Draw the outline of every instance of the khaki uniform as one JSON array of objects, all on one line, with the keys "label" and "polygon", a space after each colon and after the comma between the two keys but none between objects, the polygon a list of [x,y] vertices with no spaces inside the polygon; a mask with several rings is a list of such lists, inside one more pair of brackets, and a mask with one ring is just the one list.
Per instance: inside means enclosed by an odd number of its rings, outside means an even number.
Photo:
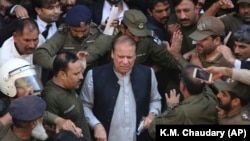
[{"label": "khaki uniform", "polygon": [[[250,117],[248,112],[249,110],[249,107],[245,106],[247,107],[244,107],[241,109],[230,115],[227,115],[226,117],[221,120],[219,124],[222,125],[250,125],[250,120],[249,116]],[[248,111],[246,111],[247,109]]]},{"label": "khaki uniform", "polygon": [[45,86],[43,90],[41,95],[45,102],[46,102],[47,106],[46,110],[65,119],[70,119],[77,127],[81,128],[83,133],[84,137],[90,141],[92,140],[90,134],[89,128],[86,121],[83,109],[82,102],[75,90],[65,89],[57,85],[51,81],[49,81]]},{"label": "khaki uniform", "polygon": [[80,41],[74,39],[71,34],[68,27],[64,24],[59,27],[57,32],[48,40],[43,44],[36,49],[34,53],[34,57],[33,59],[34,63],[39,65],[49,70],[52,70],[54,56],[60,51],[65,51],[69,52],[76,53],[79,51],[85,50],[87,48],[92,44],[94,43],[95,39],[99,36],[101,32],[94,23],[90,23],[90,30],[88,35],[84,40]]},{"label": "khaki uniform", "polygon": [[[148,33],[150,34],[146,37],[141,37],[140,40],[137,45],[136,56],[136,63],[140,63],[145,65],[149,65],[156,64],[164,68],[172,68],[177,69],[177,64],[175,60],[169,55],[164,44],[157,38],[152,37],[151,32]],[[99,36],[99,37],[95,42],[95,43],[85,50],[89,53],[89,54],[87,58],[87,63],[88,67],[95,65],[100,65],[108,62],[111,61],[111,55],[112,41],[115,36],[105,35],[103,34]]]},{"label": "khaki uniform", "polygon": [[189,97],[185,99],[177,105],[176,106],[166,110],[161,114],[156,117],[155,118],[152,122],[148,130],[151,136],[155,138],[156,132],[156,125],[164,124],[165,125],[170,125],[170,124],[174,125],[178,124],[183,125],[199,125],[203,124],[207,125],[209,124],[216,125],[217,123],[217,114],[216,105],[218,105],[218,101],[216,96],[212,93],[206,93],[202,93],[197,95],[192,95]]}]

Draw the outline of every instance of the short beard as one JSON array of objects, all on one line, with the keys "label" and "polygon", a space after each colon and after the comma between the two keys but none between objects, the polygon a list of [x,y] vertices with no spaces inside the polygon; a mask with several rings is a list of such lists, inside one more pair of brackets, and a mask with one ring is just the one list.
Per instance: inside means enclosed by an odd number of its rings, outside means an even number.
[{"label": "short beard", "polygon": [[40,140],[44,141],[45,140],[48,138],[48,134],[46,132],[45,128],[44,128],[42,123],[38,122],[37,123],[36,127],[32,130],[32,136],[37,139]]},{"label": "short beard", "polygon": [[230,103],[227,103],[223,105],[222,104],[218,105],[227,113],[230,111],[231,107]]}]

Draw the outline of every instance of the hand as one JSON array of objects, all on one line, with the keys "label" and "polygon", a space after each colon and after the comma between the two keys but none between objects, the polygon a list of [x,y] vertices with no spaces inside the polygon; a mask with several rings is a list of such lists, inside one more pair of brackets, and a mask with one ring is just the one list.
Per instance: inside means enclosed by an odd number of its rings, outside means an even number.
[{"label": "hand", "polygon": [[117,28],[119,25],[119,18],[114,18],[110,24],[111,27]]},{"label": "hand", "polygon": [[107,141],[107,135],[105,129],[102,124],[99,123],[95,125],[94,128],[94,136],[96,140],[97,141]]},{"label": "hand", "polygon": [[154,120],[155,116],[153,113],[149,113],[147,117],[144,118],[144,129],[143,127],[144,130],[149,128],[150,125],[153,120]]},{"label": "hand", "polygon": [[83,137],[82,130],[80,128],[76,127],[74,123],[70,120],[68,120],[58,117],[58,119],[57,117],[55,121],[56,127],[56,133],[60,132],[62,130],[66,130],[71,131],[78,137]]},{"label": "hand", "polygon": [[216,6],[222,9],[229,9],[234,8],[234,6],[231,0],[219,0],[216,2]]},{"label": "hand", "polygon": [[7,0],[0,0],[0,8],[4,8],[5,9],[13,5]]},{"label": "hand", "polygon": [[167,28],[168,33],[172,36],[174,32],[178,31],[179,29],[180,31],[180,26],[181,28],[180,24],[176,23],[174,24],[169,24]]},{"label": "hand", "polygon": [[80,52],[76,52],[78,53],[76,54],[80,61],[81,61],[83,69],[86,69],[86,65],[87,67],[86,63],[86,59],[88,55],[88,52],[82,51],[78,51]]},{"label": "hand", "polygon": [[203,66],[197,52],[192,52],[190,60],[190,63],[196,65],[200,67],[204,67]]},{"label": "hand", "polygon": [[5,126],[11,123],[12,121],[12,117],[9,112],[7,113],[1,117],[0,116],[0,121],[3,125],[4,126]]},{"label": "hand", "polygon": [[176,94],[176,90],[175,89],[171,89],[173,90],[170,90],[170,94],[169,98],[167,92],[165,95],[166,101],[167,103],[166,102],[167,106],[172,106],[179,103],[180,95],[181,94]]},{"label": "hand", "polygon": [[230,65],[231,63],[233,67],[235,59],[235,58],[230,48],[225,45],[221,45],[217,47],[216,50],[217,51],[222,54],[226,61],[230,63]]},{"label": "hand", "polygon": [[23,6],[19,5],[15,7],[17,8],[14,9],[15,14],[17,18],[25,18],[29,17],[27,10],[23,7]]},{"label": "hand", "polygon": [[179,60],[182,56],[180,52],[181,51],[182,43],[183,36],[180,30],[177,31],[173,33],[173,37],[171,42],[171,46],[168,46],[170,45],[166,42],[164,42],[166,46],[167,50],[170,54],[171,55],[177,60]]},{"label": "hand", "polygon": [[217,105],[216,107],[218,115],[218,120],[219,124],[220,122],[225,116],[225,111],[219,107]]},{"label": "hand", "polygon": [[204,70],[213,74],[212,77],[212,81],[214,81],[220,79],[223,75],[223,67],[219,67],[211,66],[212,67],[204,68]]}]

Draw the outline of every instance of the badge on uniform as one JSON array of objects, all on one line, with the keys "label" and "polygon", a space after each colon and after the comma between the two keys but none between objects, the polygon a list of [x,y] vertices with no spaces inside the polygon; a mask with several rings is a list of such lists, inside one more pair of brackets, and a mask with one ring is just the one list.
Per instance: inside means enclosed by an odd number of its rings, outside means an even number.
[{"label": "badge on uniform", "polygon": [[155,35],[154,39],[153,39],[156,44],[161,45],[162,45],[162,41],[156,36]]},{"label": "badge on uniform", "polygon": [[72,50],[76,48],[72,46],[66,46],[62,48],[66,50]]}]

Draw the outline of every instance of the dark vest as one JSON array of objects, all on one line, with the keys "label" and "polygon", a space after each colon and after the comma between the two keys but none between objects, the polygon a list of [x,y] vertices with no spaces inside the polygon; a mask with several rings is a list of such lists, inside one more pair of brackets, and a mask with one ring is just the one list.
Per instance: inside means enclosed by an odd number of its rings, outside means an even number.
[{"label": "dark vest", "polygon": [[[106,130],[107,134],[109,133],[110,126],[114,109],[119,91],[120,87],[118,83],[118,79],[114,72],[113,68],[114,66],[113,63],[111,63],[97,67],[93,69],[93,74],[94,96],[94,101],[95,105],[94,106],[93,111],[95,115],[100,121],[103,125]],[[136,124],[137,122],[136,127],[137,129],[140,119],[141,121],[142,116],[147,116],[149,111],[150,94],[151,88],[151,71],[149,67],[138,64],[135,64],[133,68],[132,67],[131,78],[132,88],[133,90],[136,103],[136,120],[137,118]],[[143,134],[141,134],[139,137],[142,135],[143,137]]]}]

